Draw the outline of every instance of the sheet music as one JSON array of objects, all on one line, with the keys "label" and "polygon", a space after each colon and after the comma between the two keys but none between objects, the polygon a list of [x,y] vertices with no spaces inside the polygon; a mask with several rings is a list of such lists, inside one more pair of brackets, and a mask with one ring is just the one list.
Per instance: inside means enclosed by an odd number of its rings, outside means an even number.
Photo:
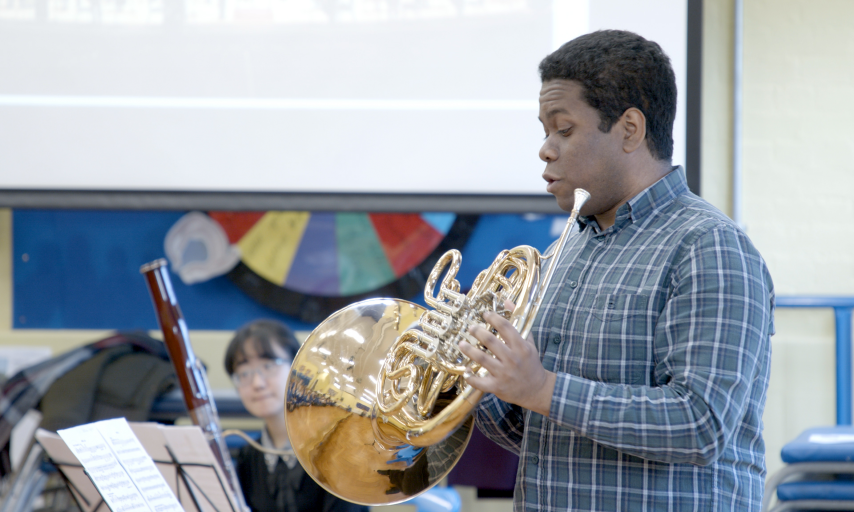
[{"label": "sheet music", "polygon": [[154,512],[178,512],[183,510],[166,482],[123,417],[94,423],[57,431],[81,463],[113,512],[149,511]]}]

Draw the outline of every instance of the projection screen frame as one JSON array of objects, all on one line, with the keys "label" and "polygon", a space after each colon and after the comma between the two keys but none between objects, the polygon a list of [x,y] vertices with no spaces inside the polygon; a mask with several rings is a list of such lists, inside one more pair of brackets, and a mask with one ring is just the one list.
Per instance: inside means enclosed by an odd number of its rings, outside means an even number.
[{"label": "projection screen frame", "polygon": [[[447,211],[462,213],[530,213],[553,214],[562,213],[550,195],[353,193],[293,192],[217,192],[193,191],[0,189],[0,208],[33,209],[152,210],[203,210],[246,211],[282,210],[338,211],[408,212]],[[687,0],[687,35],[686,148],[686,172],[688,184],[694,193],[701,194],[701,109],[703,0]]]},{"label": "projection screen frame", "polygon": [[557,214],[562,213],[552,196],[537,195],[424,194],[320,193],[251,192],[108,191],[59,190],[0,190],[0,207],[23,209],[161,210],[277,211],[390,212],[423,212],[427,211],[465,213],[528,213]]}]

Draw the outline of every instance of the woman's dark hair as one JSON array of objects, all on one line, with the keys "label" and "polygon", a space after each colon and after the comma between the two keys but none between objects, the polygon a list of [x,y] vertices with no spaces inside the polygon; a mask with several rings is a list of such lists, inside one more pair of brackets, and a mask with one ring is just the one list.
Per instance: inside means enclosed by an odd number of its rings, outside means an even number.
[{"label": "woman's dark hair", "polygon": [[668,161],[672,158],[673,148],[672,130],[676,112],[676,83],[670,60],[658,44],[631,32],[614,30],[604,30],[583,35],[564,44],[560,48],[543,59],[539,66],[541,81],[560,79],[576,81],[584,87],[584,100],[599,112],[601,122],[599,126],[600,131],[607,133],[628,108],[636,107],[646,116],[646,134],[648,149],[655,159]]},{"label": "woman's dark hair", "polygon": [[279,356],[273,352],[273,344],[280,346],[286,352],[288,359],[292,361],[300,347],[300,344],[289,327],[275,320],[257,320],[243,326],[235,334],[226,351],[225,358],[225,370],[231,376],[238,365],[246,361],[245,347],[251,342],[255,351],[261,358],[275,359]]}]

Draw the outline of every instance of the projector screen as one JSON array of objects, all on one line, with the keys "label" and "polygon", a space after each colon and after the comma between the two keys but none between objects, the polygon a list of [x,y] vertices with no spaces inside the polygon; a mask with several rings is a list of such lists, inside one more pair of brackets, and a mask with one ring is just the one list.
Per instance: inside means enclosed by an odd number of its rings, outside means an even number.
[{"label": "projector screen", "polygon": [[572,37],[601,28],[630,29],[660,43],[673,61],[680,95],[675,132],[674,165],[685,162],[686,0],[4,0],[0,10],[0,190],[58,190],[478,194],[545,194],[539,150],[544,132],[537,118],[539,83],[536,66],[544,56]]}]

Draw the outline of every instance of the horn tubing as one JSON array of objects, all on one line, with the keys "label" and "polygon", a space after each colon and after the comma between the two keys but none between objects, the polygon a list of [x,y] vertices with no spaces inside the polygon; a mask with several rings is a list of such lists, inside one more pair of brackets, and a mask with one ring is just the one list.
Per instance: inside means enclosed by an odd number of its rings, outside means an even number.
[{"label": "horn tubing", "polygon": [[[555,271],[555,267],[589,194],[576,188],[574,207],[552,253],[546,257],[529,245],[501,251],[489,267],[478,274],[468,294],[460,293],[456,275],[462,260],[458,250],[447,251],[437,262],[425,283],[424,298],[434,311],[397,299],[374,299],[354,304],[333,314],[311,333],[295,357],[288,383],[286,423],[297,457],[309,475],[325,489],[347,501],[371,505],[399,503],[428,490],[446,476],[461,457],[473,429],[473,412],[484,393],[467,384],[459,371],[485,373],[460,352],[456,345],[463,339],[479,344],[468,331],[474,324],[490,328],[481,316],[491,310],[507,316],[522,336],[527,337]],[[505,298],[516,302],[513,312],[502,309]],[[543,260],[552,259],[545,274],[541,274]]]}]

